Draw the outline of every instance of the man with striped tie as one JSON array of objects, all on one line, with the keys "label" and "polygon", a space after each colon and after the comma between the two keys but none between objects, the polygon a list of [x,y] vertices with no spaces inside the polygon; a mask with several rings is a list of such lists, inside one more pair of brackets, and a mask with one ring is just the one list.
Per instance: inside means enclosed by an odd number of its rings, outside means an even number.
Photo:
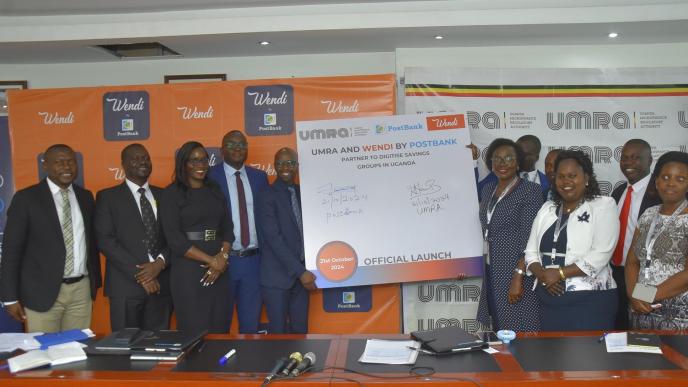
[{"label": "man with striped tie", "polygon": [[44,153],[42,167],[48,176],[37,184],[19,191],[14,196],[7,213],[7,221],[3,241],[3,256],[0,265],[0,299],[11,316],[20,321],[26,321],[28,332],[53,332],[71,329],[89,328],[91,321],[92,300],[101,284],[100,263],[92,231],[92,216],[94,209],[93,193],[74,184],[78,171],[75,153],[68,145],[57,144],[49,147]]}]

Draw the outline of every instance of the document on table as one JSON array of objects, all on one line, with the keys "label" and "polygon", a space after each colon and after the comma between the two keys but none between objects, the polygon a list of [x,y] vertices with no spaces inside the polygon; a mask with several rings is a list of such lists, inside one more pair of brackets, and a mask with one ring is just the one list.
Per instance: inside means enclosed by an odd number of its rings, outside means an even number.
[{"label": "document on table", "polygon": [[662,354],[661,348],[657,347],[645,347],[633,345],[628,346],[628,339],[627,332],[621,332],[617,333],[607,333],[604,338],[606,347],[608,353],[625,353],[632,352],[643,353]]},{"label": "document on table", "polygon": [[11,372],[14,373],[47,365],[53,366],[86,360],[87,358],[81,343],[74,342],[57,345],[51,347],[46,350],[34,350],[8,359],[8,364]]},{"label": "document on table", "polygon": [[40,347],[40,343],[33,337],[44,334],[41,332],[34,332],[32,333],[0,333],[0,352],[11,352],[17,349],[21,349],[25,351],[29,351]]},{"label": "document on table", "polygon": [[415,364],[420,348],[420,343],[412,340],[386,340],[370,339],[366,341],[366,346],[363,353],[359,359],[359,362],[364,363],[389,364]]}]

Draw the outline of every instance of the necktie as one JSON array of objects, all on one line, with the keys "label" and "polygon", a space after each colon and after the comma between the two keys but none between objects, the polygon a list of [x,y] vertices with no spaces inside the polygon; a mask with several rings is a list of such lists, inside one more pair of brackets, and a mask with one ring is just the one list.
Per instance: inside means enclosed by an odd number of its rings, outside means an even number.
[{"label": "necktie", "polygon": [[249,246],[250,242],[249,226],[248,221],[247,207],[244,186],[242,181],[240,177],[240,171],[237,171],[234,173],[236,181],[239,206],[240,227],[241,243],[242,247],[245,248]]},{"label": "necktie", "polygon": [[625,240],[627,224],[628,224],[628,218],[630,213],[631,199],[633,191],[633,187],[629,184],[619,217],[620,223],[619,237],[613,256],[612,263],[617,266],[621,265],[623,261],[624,242]]},{"label": "necktie", "polygon": [[158,239],[156,218],[151,204],[145,195],[146,189],[142,187],[137,190],[140,195],[140,200],[141,213],[145,234],[144,244],[145,244],[149,255],[154,258],[156,257],[158,253],[157,249]]},{"label": "necktie", "polygon": [[289,186],[288,189],[290,193],[291,204],[294,215],[300,231],[301,235],[303,235],[303,227],[302,222],[301,211],[297,196],[296,191],[294,186]]},{"label": "necktie", "polygon": [[62,223],[61,225],[66,254],[65,259],[64,276],[67,277],[71,275],[74,269],[74,259],[73,236],[73,230],[71,209],[71,205],[69,199],[69,192],[66,188],[61,190],[62,204]]},{"label": "necktie", "polygon": [[527,181],[531,181],[530,180],[528,172],[522,172],[522,176],[521,177]]}]

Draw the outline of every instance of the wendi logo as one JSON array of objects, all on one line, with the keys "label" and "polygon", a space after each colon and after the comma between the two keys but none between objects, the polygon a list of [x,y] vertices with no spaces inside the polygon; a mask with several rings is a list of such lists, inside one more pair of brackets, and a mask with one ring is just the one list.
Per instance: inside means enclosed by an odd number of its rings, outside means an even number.
[{"label": "wendi logo", "polygon": [[150,98],[147,91],[121,91],[117,92],[108,92],[103,94],[103,133],[105,141],[128,141],[148,139],[150,136]]},{"label": "wendi logo", "polygon": [[437,130],[441,130],[454,129],[465,128],[465,120],[463,114],[454,115],[436,116],[426,117],[428,131]]}]

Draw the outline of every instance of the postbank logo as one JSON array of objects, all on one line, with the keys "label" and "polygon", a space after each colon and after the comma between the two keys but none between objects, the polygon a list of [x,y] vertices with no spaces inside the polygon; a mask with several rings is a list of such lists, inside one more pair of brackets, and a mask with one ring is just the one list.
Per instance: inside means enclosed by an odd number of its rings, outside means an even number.
[{"label": "postbank logo", "polygon": [[346,292],[342,292],[342,303],[347,304],[352,304],[356,302],[356,296],[355,292],[351,291],[344,291]]},{"label": "postbank logo", "polygon": [[293,87],[290,85],[266,85],[264,86],[247,86],[244,91],[244,103],[245,133],[250,136],[267,136],[284,135],[292,133],[294,129],[294,98]]},{"label": "postbank logo", "polygon": [[103,94],[103,123],[104,137],[106,141],[127,141],[147,139],[150,135],[150,115],[149,94],[145,91],[126,91],[122,92],[111,92]]},{"label": "postbank logo", "polygon": [[443,130],[465,128],[465,119],[463,114],[454,115],[432,116],[426,117],[427,127],[429,131],[438,130]]}]

